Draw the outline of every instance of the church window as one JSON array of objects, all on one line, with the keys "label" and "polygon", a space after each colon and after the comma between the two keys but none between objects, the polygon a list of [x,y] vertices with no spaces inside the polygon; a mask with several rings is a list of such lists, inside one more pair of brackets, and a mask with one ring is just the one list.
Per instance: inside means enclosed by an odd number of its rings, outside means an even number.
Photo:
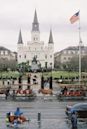
[{"label": "church window", "polygon": [[38,38],[35,39],[38,40]]},{"label": "church window", "polygon": [[39,39],[36,37],[33,38],[34,42],[35,41]]},{"label": "church window", "polygon": [[64,60],[66,60],[66,57],[64,57]]},{"label": "church window", "polygon": [[50,55],[50,58],[52,58],[52,55]]},{"label": "church window", "polygon": [[52,66],[52,62],[51,61],[50,66]]},{"label": "church window", "polygon": [[23,57],[26,58],[26,55]]},{"label": "church window", "polygon": [[3,51],[3,55],[5,55],[5,51]]},{"label": "church window", "polygon": [[8,53],[8,51],[5,51],[5,55],[9,54]]},{"label": "church window", "polygon": [[1,51],[1,55],[3,55],[3,51]]},{"label": "church window", "polygon": [[72,58],[68,57],[68,61],[69,60]]},{"label": "church window", "polygon": [[47,59],[47,55],[45,55],[45,59]]},{"label": "church window", "polygon": [[72,51],[68,50],[68,54],[71,54],[71,52]]},{"label": "church window", "polygon": [[19,58],[21,58],[21,55],[19,55]]}]

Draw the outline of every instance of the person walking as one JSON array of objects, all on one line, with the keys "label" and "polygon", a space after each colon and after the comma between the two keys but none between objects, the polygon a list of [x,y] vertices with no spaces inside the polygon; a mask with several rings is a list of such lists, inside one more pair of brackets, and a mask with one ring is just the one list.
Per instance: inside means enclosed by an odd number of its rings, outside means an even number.
[{"label": "person walking", "polygon": [[77,116],[75,111],[73,111],[71,115],[71,119],[72,129],[77,129]]},{"label": "person walking", "polygon": [[10,94],[10,88],[7,88],[5,92],[5,98],[7,101],[7,99]]}]

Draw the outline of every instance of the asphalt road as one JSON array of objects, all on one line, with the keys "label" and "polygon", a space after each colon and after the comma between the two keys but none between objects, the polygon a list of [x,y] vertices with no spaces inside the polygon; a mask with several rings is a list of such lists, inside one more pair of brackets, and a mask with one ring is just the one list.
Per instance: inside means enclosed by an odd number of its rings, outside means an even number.
[{"label": "asphalt road", "polygon": [[[65,112],[65,108],[67,104],[73,105],[71,104],[78,103],[76,102],[60,102],[57,100],[51,100],[38,98],[38,99],[35,100],[30,102],[26,102],[22,101],[22,102],[4,101],[0,101],[0,129],[7,129],[6,125],[5,124],[5,119],[6,113],[10,111],[13,112],[16,110],[16,107],[20,107],[21,111],[23,111],[25,116],[30,119],[30,122],[25,124],[22,129],[71,129],[71,124],[69,120],[68,120],[66,115]],[[87,129],[87,123],[85,122],[78,122],[78,129]],[[39,124],[38,119],[38,113],[41,113],[41,121]]]}]

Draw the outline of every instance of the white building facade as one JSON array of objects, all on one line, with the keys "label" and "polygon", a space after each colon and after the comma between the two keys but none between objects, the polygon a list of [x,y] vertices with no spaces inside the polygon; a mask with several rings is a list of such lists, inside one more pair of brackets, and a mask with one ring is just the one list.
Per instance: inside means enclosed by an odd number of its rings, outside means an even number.
[{"label": "white building facade", "polygon": [[47,46],[45,46],[44,42],[40,40],[40,35],[39,24],[38,22],[36,10],[35,9],[34,19],[32,25],[31,37],[31,41],[26,43],[28,44],[26,45],[24,44],[22,38],[21,30],[20,29],[19,36],[19,37],[17,45],[17,51],[18,55],[17,56],[18,64],[22,63],[23,62],[29,62],[30,67],[32,64],[33,58],[36,57],[38,64],[40,64],[42,68],[54,68],[54,45],[52,33],[52,30],[50,30],[49,40],[47,44]]}]

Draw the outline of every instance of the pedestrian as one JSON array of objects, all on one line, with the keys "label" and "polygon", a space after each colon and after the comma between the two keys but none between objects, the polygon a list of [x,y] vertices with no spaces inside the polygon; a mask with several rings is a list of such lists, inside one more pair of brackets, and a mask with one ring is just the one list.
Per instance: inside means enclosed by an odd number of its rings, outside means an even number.
[{"label": "pedestrian", "polygon": [[10,93],[10,89],[8,87],[5,92],[5,97],[6,101],[7,99],[10,94],[9,91]]},{"label": "pedestrian", "polygon": [[72,129],[77,129],[77,116],[75,111],[73,111],[71,115],[71,119]]},{"label": "pedestrian", "polygon": [[63,90],[64,90],[64,93],[67,93],[68,90],[66,86],[65,86]]},{"label": "pedestrian", "polygon": [[15,97],[15,90],[13,90],[13,95],[12,96],[14,101]]},{"label": "pedestrian", "polygon": [[21,112],[19,107],[17,107],[16,111],[14,113],[15,116],[18,117],[22,115],[24,113],[22,112]]}]

